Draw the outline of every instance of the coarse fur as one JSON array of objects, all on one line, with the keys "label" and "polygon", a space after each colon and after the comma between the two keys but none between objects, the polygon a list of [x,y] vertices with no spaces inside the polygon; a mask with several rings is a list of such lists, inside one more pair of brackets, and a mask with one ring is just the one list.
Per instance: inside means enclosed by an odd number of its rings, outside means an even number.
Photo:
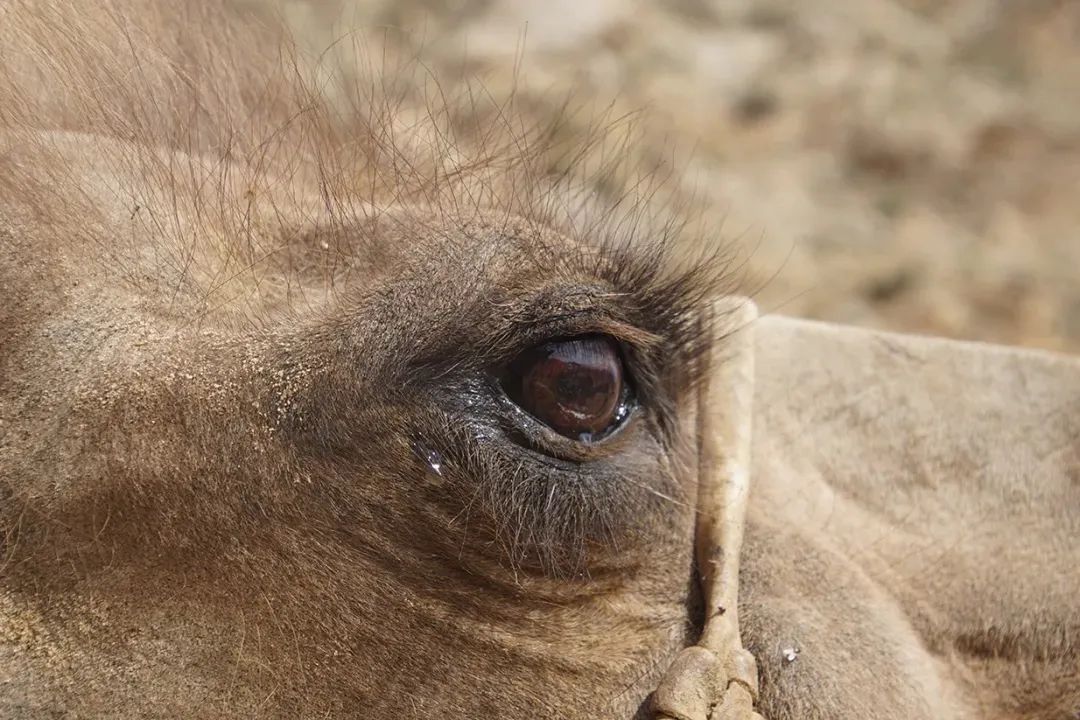
[{"label": "coarse fur", "polygon": [[[43,679],[5,692],[10,710],[217,716],[406,716],[631,715],[664,669],[662,659],[688,641],[694,483],[684,468],[680,408],[692,392],[706,334],[698,312],[726,266],[707,258],[673,271],[664,258],[674,225],[656,221],[640,243],[652,180],[605,211],[584,210],[572,161],[561,179],[534,167],[547,157],[549,129],[518,126],[510,108],[471,90],[449,98],[435,85],[423,116],[408,122],[397,109],[414,64],[353,75],[301,55],[271,20],[221,3],[13,3],[2,7],[6,40],[1,70],[2,330],[5,650],[29,648],[11,671]],[[583,450],[517,411],[491,383],[494,370],[537,341],[592,332],[614,335],[624,346],[643,408],[634,422],[601,448]],[[460,127],[464,113],[491,116],[490,127]],[[614,172],[600,154],[593,178]]]},{"label": "coarse fur", "polygon": [[[359,65],[303,56],[274,18],[232,3],[16,0],[0,5],[0,452],[0,678],[0,709],[5,716],[176,717],[633,717],[678,650],[693,641],[699,622],[692,553],[696,484],[693,391],[707,375],[705,303],[732,288],[738,259],[721,246],[687,262],[675,244],[686,218],[662,201],[662,171],[625,167],[610,117],[571,151],[560,150],[555,132],[467,81],[446,89],[414,59],[389,60],[358,34],[338,43]],[[781,378],[808,388],[821,376],[784,378],[783,339],[803,332],[780,329],[761,349],[775,371],[758,396],[768,434],[754,446],[761,490],[752,507],[744,568],[745,641],[762,663],[764,713],[771,718],[1059,718],[1080,706],[1075,579],[1048,586],[1032,578],[1011,604],[964,605],[963,586],[905,568],[886,540],[903,518],[886,512],[837,528],[806,524],[787,498],[819,483],[838,493],[849,467],[823,479],[789,461],[802,431]],[[512,406],[492,378],[517,353],[541,341],[587,333],[608,333],[624,347],[641,407],[615,438],[590,449],[565,440]],[[1052,527],[1032,509],[1034,555],[1070,568],[1078,515],[1077,476],[1040,500],[1063,510]],[[918,513],[983,492],[962,488],[920,507],[912,489],[867,483],[845,492],[859,513],[886,503]],[[999,549],[999,573],[956,572],[980,592],[1026,562]],[[805,351],[860,353],[857,339],[803,337]],[[1076,437],[1077,409],[1068,403],[1048,437]],[[790,637],[806,647],[793,673],[775,658]],[[874,531],[880,555],[857,552]],[[623,188],[597,200],[587,188]],[[1016,471],[1014,496],[1031,474]],[[848,421],[842,408],[821,425]]]}]

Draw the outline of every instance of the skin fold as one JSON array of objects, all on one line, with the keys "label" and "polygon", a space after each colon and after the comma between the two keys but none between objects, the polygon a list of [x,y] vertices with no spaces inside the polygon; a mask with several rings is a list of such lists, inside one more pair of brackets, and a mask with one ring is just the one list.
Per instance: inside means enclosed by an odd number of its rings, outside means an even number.
[{"label": "skin fold", "polygon": [[[699,641],[710,610],[695,545],[703,476],[700,418],[735,355],[753,362],[737,390],[748,400],[721,408],[746,435],[749,484],[736,604],[741,643],[758,662],[758,712],[771,720],[827,718],[1068,718],[1080,711],[1080,362],[1064,356],[874,332],[768,316],[727,337],[709,308],[730,290],[731,269],[722,252],[683,262],[665,241],[679,224],[654,223],[644,203],[594,203],[545,176],[528,143],[454,134],[454,107],[433,107],[424,121],[398,119],[387,87],[354,82],[355,96],[318,83],[273,21],[221,4],[19,2],[0,6],[0,464],[0,717],[153,718],[316,717],[647,718],[651,695],[681,651]],[[622,348],[636,400],[632,417],[601,444],[572,443],[521,412],[499,388],[498,375],[520,353],[555,338],[607,335]]]}]

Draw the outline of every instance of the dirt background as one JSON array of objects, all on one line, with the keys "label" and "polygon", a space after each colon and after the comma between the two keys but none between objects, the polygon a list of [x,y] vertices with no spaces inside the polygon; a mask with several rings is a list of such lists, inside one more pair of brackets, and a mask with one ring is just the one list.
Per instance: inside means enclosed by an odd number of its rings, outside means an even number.
[{"label": "dirt background", "polygon": [[[568,91],[600,107],[615,97],[614,111],[643,109],[632,151],[644,157],[678,151],[681,189],[708,218],[752,251],[749,286],[765,283],[757,297],[765,309],[855,324],[1080,352],[1080,0],[695,0],[348,0],[344,3],[272,0],[312,49],[326,43],[344,26],[378,33],[447,77],[466,71],[497,93],[515,84],[528,112],[558,114]],[[586,112],[566,128],[570,134],[589,125]]]}]

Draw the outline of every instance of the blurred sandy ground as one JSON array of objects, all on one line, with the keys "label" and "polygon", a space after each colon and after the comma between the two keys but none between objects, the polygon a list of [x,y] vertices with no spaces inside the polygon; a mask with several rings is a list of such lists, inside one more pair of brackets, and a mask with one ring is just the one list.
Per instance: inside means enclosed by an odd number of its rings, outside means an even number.
[{"label": "blurred sandy ground", "polygon": [[632,147],[645,158],[679,149],[686,151],[680,183],[724,233],[754,246],[751,282],[768,280],[757,298],[766,309],[863,325],[1080,352],[1080,0],[389,0],[250,0],[275,3],[312,49],[328,43],[343,26],[370,29],[423,58],[437,73],[474,72],[497,93],[515,82],[531,113],[557,113],[568,89],[589,100],[618,97],[616,111],[644,108],[643,139]]}]

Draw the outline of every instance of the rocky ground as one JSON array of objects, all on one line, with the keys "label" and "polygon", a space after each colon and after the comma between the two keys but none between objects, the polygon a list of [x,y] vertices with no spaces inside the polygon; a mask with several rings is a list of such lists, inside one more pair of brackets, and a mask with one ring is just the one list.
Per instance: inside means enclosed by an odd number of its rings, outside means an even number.
[{"label": "rocky ground", "polygon": [[[312,0],[274,0],[312,48],[326,42],[345,26],[362,28],[448,77],[466,71],[497,93],[515,86],[528,113],[558,114],[569,91],[595,110],[616,97],[610,116],[641,108],[631,151],[643,157],[679,157],[678,189],[711,223],[752,251],[750,287],[765,285],[756,295],[765,309],[872,326],[1080,352],[1080,3],[1075,0],[663,0],[349,0],[342,6]],[[583,131],[590,118],[586,111],[569,122],[567,132]]]}]

